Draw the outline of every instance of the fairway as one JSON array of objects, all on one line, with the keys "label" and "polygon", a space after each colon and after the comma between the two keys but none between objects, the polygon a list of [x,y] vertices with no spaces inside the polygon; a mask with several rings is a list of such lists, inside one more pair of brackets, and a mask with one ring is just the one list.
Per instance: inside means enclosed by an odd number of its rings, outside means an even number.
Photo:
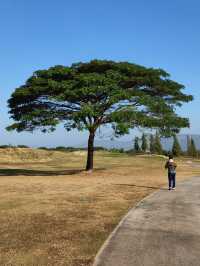
[{"label": "fairway", "polygon": [[[31,266],[57,265],[82,266],[91,265],[97,252],[109,234],[130,208],[147,195],[162,187],[166,188],[167,180],[164,168],[165,159],[161,157],[143,156],[134,156],[123,154],[104,152],[95,152],[95,170],[91,173],[83,172],[86,158],[85,152],[57,152],[26,149],[0,150],[0,192],[1,196],[0,207],[0,265]],[[195,166],[186,159],[179,159],[177,182],[181,181],[200,174],[200,168]]]}]

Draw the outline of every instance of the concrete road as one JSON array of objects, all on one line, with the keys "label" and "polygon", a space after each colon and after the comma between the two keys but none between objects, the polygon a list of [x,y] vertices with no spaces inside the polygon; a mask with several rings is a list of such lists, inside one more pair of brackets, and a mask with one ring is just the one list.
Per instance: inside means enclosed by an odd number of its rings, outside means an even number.
[{"label": "concrete road", "polygon": [[94,266],[200,266],[200,177],[196,177],[179,185],[175,191],[161,190],[144,199],[136,208],[133,208],[121,222],[103,246],[95,260]]}]

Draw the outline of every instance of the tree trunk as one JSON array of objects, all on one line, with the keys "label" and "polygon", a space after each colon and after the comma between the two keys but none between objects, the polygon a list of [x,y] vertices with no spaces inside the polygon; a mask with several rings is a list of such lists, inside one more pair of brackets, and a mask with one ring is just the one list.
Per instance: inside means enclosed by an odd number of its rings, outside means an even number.
[{"label": "tree trunk", "polygon": [[93,163],[94,147],[94,141],[95,133],[94,131],[90,131],[90,132],[88,140],[88,147],[87,160],[86,171],[89,171],[93,169]]}]

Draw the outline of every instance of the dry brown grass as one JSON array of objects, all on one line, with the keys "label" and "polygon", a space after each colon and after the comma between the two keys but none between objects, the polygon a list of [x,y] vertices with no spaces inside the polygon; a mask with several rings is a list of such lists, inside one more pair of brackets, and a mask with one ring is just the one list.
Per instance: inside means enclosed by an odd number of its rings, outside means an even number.
[{"label": "dry brown grass", "polygon": [[[46,163],[42,162],[45,158],[31,161],[30,157],[22,162],[11,160],[6,164],[0,164],[0,192],[1,196],[0,207],[0,265],[29,266],[63,265],[74,266],[87,266],[92,264],[95,255],[104,241],[125,213],[140,200],[157,189],[166,185],[166,174],[163,168],[165,160],[163,158],[121,155],[98,152],[95,157],[96,170],[91,174],[80,172],[85,163],[85,154],[61,153],[51,154],[51,160],[46,160]],[[196,167],[182,159],[179,163],[178,181],[200,174],[200,168]]]}]

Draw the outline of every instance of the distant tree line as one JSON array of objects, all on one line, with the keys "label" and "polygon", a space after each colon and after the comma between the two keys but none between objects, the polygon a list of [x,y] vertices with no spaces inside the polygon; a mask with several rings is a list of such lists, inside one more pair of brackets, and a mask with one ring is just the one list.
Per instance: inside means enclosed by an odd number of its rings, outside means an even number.
[{"label": "distant tree line", "polygon": [[172,154],[177,157],[182,155],[183,156],[187,156],[196,158],[200,156],[200,152],[197,148],[195,142],[193,138],[189,136],[187,136],[187,147],[186,151],[183,151],[177,137],[178,136],[174,136],[174,140],[172,150]]},{"label": "distant tree line", "polygon": [[[197,149],[195,142],[193,138],[189,136],[187,136],[187,150],[183,151],[180,144],[178,139],[176,135],[173,138],[173,143],[171,151],[167,151],[163,149],[161,142],[161,140],[160,136],[157,131],[156,134],[147,135],[143,133],[141,139],[137,136],[135,137],[134,142],[134,148],[127,151],[126,151],[122,148],[107,148],[99,146],[94,147],[95,152],[96,151],[108,151],[114,153],[131,153],[142,154],[146,153],[163,155],[167,155],[172,154],[177,157],[182,156],[186,156],[193,157],[195,158],[200,157],[200,150]],[[87,151],[87,147],[69,147],[65,146],[49,147],[42,146],[37,149],[40,149],[54,151],[70,152],[77,151]],[[0,149],[13,148],[30,148],[29,146],[25,145],[17,145],[17,146],[9,144],[10,145],[0,145]]]},{"label": "distant tree line", "polygon": [[[87,151],[87,147],[76,147],[64,146],[50,147],[42,146],[37,148],[38,149],[50,151],[59,151],[66,152],[83,151]],[[94,146],[94,150],[97,151],[106,151],[114,153],[125,153],[125,150],[122,148],[107,148],[100,146]],[[9,144],[11,145],[0,145],[0,149],[15,148],[30,148],[29,146],[25,145],[16,145],[18,146],[13,145]]]},{"label": "distant tree line", "polygon": [[14,148],[31,148],[29,146],[25,145],[17,145],[17,146],[9,144],[10,145],[0,145],[0,149]]},{"label": "distant tree line", "polygon": [[155,135],[151,134],[152,135],[148,136],[143,133],[141,139],[137,136],[135,137],[134,142],[134,149],[133,149],[135,153],[145,153],[158,154],[163,155],[161,154],[167,155],[172,154],[177,157],[182,156],[198,157],[200,156],[200,152],[197,148],[195,142],[193,138],[189,136],[187,138],[187,150],[183,151],[176,135],[173,138],[173,143],[171,151],[167,151],[163,149],[160,138],[160,137],[157,131]]},{"label": "distant tree line", "polygon": [[159,154],[163,154],[163,149],[161,143],[159,134],[157,132],[155,136],[152,133],[148,139],[146,134],[145,136],[144,132],[140,140],[140,138],[136,136],[134,140],[134,149],[135,153],[146,153]]}]

